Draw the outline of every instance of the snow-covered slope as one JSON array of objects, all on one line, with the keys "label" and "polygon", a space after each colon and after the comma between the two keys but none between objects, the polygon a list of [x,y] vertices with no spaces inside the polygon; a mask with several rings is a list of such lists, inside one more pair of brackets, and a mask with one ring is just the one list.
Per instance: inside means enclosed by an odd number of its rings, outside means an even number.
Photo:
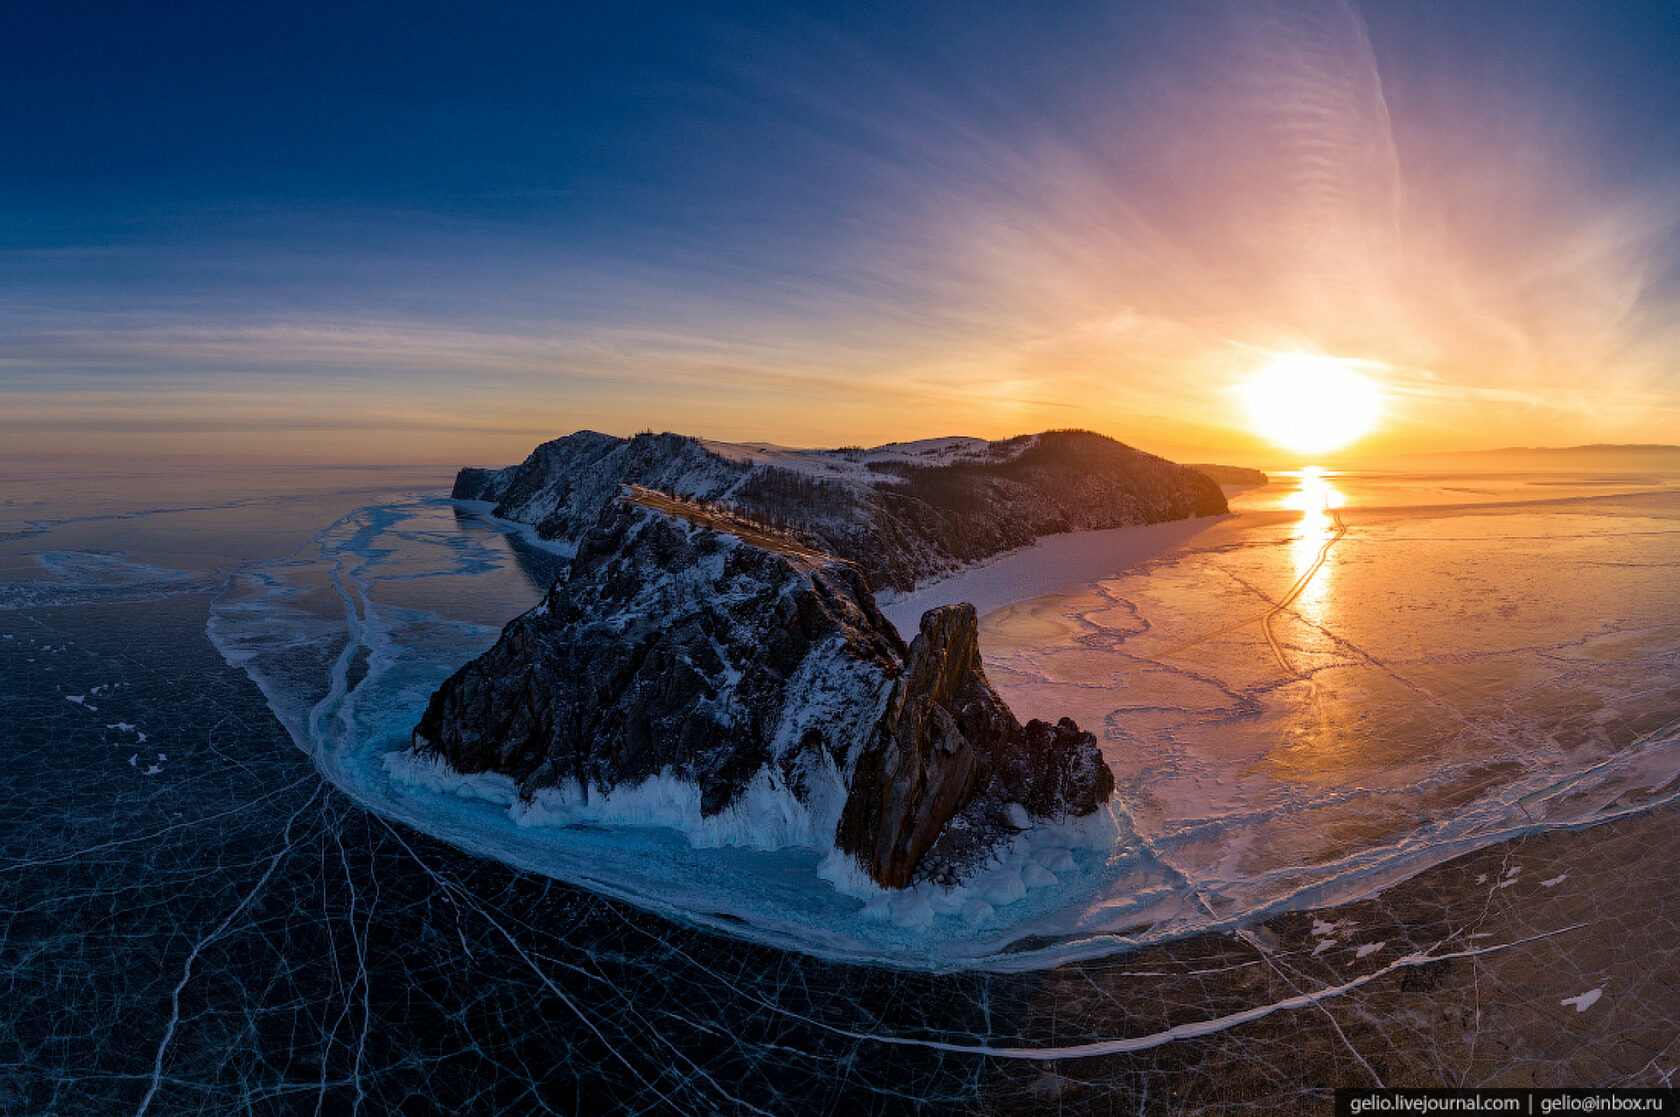
[{"label": "snow-covered slope", "polygon": [[466,469],[456,478],[455,498],[495,502],[496,516],[531,524],[542,538],[570,541],[579,539],[625,485],[639,485],[687,500],[713,503],[791,534],[810,547],[854,562],[873,588],[906,591],[965,565],[1061,532],[1154,523],[1227,511],[1220,487],[1204,475],[1088,431],[1056,431],[993,442],[967,437],[939,438],[863,449],[797,450],[768,445],[712,442],[669,433],[621,439],[588,430],[542,444],[522,464],[500,470]]}]

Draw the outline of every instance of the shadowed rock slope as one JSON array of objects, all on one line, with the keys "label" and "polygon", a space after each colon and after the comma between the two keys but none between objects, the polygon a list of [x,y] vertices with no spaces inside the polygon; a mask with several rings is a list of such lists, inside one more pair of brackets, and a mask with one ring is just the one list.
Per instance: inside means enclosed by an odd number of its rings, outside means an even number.
[{"label": "shadowed rock slope", "polygon": [[726,512],[645,492],[609,502],[582,539],[570,568],[539,606],[508,624],[495,646],[451,677],[433,697],[413,736],[414,749],[466,773],[497,772],[514,778],[523,794],[565,785],[582,794],[603,794],[659,776],[694,783],[703,817],[734,809],[750,831],[753,811],[805,817],[814,842],[832,841],[884,887],[959,877],[1023,823],[1090,813],[1113,792],[1113,780],[1093,737],[1070,722],[1020,724],[984,677],[972,605],[930,611],[909,649],[880,612],[855,565],[811,550],[803,541]]},{"label": "shadowed rock slope", "polygon": [[1023,727],[985,677],[979,657],[977,617],[973,605],[958,604],[925,612],[902,674],[853,771],[846,804],[835,835],[836,847],[855,856],[880,884],[896,887],[910,884],[920,873],[949,883],[991,849],[999,834],[1019,827],[1021,819],[1050,819],[1090,814],[1113,793],[1113,777],[1093,737],[1066,717],[1053,726],[1035,719]]}]

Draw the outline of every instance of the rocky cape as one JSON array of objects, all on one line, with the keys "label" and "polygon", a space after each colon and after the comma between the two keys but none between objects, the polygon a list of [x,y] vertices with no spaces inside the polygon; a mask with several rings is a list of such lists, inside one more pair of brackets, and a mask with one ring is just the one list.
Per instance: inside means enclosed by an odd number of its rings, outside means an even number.
[{"label": "rocky cape", "polygon": [[[508,624],[493,648],[455,673],[434,695],[413,735],[413,750],[466,774],[496,772],[515,779],[523,796],[553,787],[577,796],[608,795],[659,777],[694,786],[702,818],[733,810],[799,817],[810,840],[849,855],[879,885],[895,888],[926,880],[948,883],[964,877],[1014,832],[1039,822],[1090,814],[1112,794],[1114,780],[1093,737],[1070,721],[1020,723],[984,677],[973,606],[953,605],[928,612],[909,647],[877,609],[863,565],[814,546],[810,530],[795,530],[680,495],[686,486],[720,496],[718,455],[691,439],[652,435],[626,441],[583,433],[545,445],[521,469],[459,481],[469,499],[496,490],[511,513],[546,507],[552,535],[570,534],[597,486],[610,485],[567,570],[537,607]],[[1010,492],[1014,484],[982,448],[961,483]],[[619,485],[630,467],[664,471],[665,491]],[[596,463],[569,481],[548,467],[573,454]]]},{"label": "rocky cape", "polygon": [[626,485],[640,485],[773,527],[807,548],[852,562],[872,591],[906,591],[977,561],[1029,545],[1045,535],[1160,522],[1225,513],[1228,509],[1220,484],[1205,474],[1088,431],[1062,430],[996,441],[959,437],[832,450],[793,450],[766,445],[711,442],[674,434],[643,434],[627,439],[584,430],[540,445],[523,463],[498,470],[463,469],[451,494],[457,499],[492,502],[497,517],[529,524],[541,538],[574,544],[590,531]]}]

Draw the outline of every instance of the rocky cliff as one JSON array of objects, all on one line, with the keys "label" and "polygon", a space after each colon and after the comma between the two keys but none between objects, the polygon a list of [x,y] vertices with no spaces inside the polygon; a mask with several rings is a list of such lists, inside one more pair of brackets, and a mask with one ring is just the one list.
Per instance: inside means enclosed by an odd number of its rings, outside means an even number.
[{"label": "rocky cliff", "polygon": [[579,536],[576,558],[539,606],[508,624],[494,648],[453,675],[433,697],[412,738],[416,753],[442,759],[463,773],[496,771],[516,779],[523,793],[566,784],[596,795],[666,775],[696,784],[702,816],[737,807],[750,785],[782,797],[885,887],[962,876],[1008,834],[1035,821],[1089,813],[1110,795],[1114,782],[1092,736],[1069,722],[1020,724],[984,677],[973,608],[959,605],[931,611],[909,649],[879,612],[858,566],[810,547],[808,540],[728,510],[641,489],[605,502],[593,526]]},{"label": "rocky cliff", "polygon": [[1113,793],[1113,778],[1093,737],[1067,718],[1052,726],[1035,719],[1023,727],[984,676],[979,654],[977,617],[972,605],[960,604],[927,611],[887,703],[855,765],[844,810],[835,833],[836,848],[854,855],[876,881],[899,888],[924,875],[949,883],[989,850],[999,832],[1024,828],[1032,820],[1090,814]]},{"label": "rocky cliff", "polygon": [[494,502],[497,516],[532,524],[542,538],[578,541],[624,486],[634,484],[711,505],[777,528],[810,548],[851,561],[871,588],[905,590],[966,565],[1060,532],[1117,527],[1223,513],[1228,508],[1218,485],[1206,475],[1087,431],[1056,431],[993,442],[962,437],[827,451],[797,451],[768,446],[708,442],[673,434],[643,434],[626,440],[586,430],[542,444],[520,465],[499,470],[467,469],[460,472],[452,494],[458,499]]}]

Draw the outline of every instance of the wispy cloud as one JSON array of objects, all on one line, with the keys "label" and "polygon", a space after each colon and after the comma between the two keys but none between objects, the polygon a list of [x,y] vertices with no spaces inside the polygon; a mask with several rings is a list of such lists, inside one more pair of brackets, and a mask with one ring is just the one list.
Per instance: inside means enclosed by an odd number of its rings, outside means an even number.
[{"label": "wispy cloud", "polygon": [[685,105],[695,150],[663,154],[646,204],[602,234],[561,210],[526,219],[265,212],[257,236],[230,209],[204,234],[183,216],[161,240],[23,247],[0,254],[0,389],[10,431],[86,428],[152,430],[296,429],[321,409],[341,423],[525,436],[533,428],[670,426],[728,437],[839,443],[964,430],[1000,435],[1044,425],[1089,424],[1166,452],[1256,449],[1230,387],[1273,353],[1301,348],[1364,361],[1389,394],[1390,427],[1373,449],[1442,448],[1450,444],[1660,439],[1680,421],[1680,293],[1674,283],[1680,192],[1603,171],[1554,94],[1498,86],[1478,69],[1382,51],[1358,8],[1340,0],[1237,0],[1033,24],[940,28],[927,44],[807,20],[796,32],[743,29],[705,73],[667,92]]}]

